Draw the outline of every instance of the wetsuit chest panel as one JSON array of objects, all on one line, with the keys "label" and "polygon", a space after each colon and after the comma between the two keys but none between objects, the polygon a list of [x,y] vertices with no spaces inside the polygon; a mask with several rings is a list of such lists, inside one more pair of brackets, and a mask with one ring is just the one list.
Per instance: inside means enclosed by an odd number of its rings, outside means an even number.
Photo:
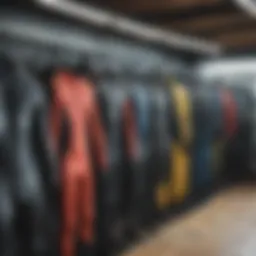
[{"label": "wetsuit chest panel", "polygon": [[63,81],[60,77],[55,79],[55,83],[60,86],[54,87],[53,90],[56,100],[60,106],[62,106],[63,111],[71,124],[69,150],[68,157],[75,157],[79,159],[70,160],[71,161],[77,162],[84,164],[82,162],[88,153],[88,142],[84,134],[88,133],[88,126],[85,122],[89,120],[85,118],[90,112],[90,103],[85,101],[86,93],[87,95],[86,88],[66,79]]}]

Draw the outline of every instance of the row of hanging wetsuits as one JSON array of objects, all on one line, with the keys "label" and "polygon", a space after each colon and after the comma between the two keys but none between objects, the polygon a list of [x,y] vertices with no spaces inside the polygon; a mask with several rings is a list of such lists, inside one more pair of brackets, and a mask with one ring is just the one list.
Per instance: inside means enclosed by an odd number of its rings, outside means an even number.
[{"label": "row of hanging wetsuits", "polygon": [[157,84],[146,78],[126,78],[110,76],[96,78],[88,75],[85,70],[63,67],[55,67],[40,73],[27,66],[2,56],[0,62],[1,77],[0,84],[0,134],[1,156],[0,201],[0,255],[13,256],[23,255],[30,256],[58,255],[63,256],[88,255],[110,255],[171,209],[182,204],[196,193],[209,188],[223,173],[242,175],[240,166],[246,166],[250,138],[246,139],[250,133],[250,118],[248,108],[251,103],[251,95],[240,89],[213,88],[207,87],[189,88],[175,81]]}]

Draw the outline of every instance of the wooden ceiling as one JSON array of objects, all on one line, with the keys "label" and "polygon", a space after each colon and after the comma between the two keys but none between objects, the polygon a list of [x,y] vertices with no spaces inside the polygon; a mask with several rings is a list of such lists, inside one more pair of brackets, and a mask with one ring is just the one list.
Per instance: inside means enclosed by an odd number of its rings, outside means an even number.
[{"label": "wooden ceiling", "polygon": [[120,12],[133,18],[168,29],[182,33],[193,35],[216,41],[222,44],[230,50],[239,50],[256,49],[256,19],[254,19],[247,14],[234,3],[234,1],[228,0],[89,0],[87,1],[101,7]]}]

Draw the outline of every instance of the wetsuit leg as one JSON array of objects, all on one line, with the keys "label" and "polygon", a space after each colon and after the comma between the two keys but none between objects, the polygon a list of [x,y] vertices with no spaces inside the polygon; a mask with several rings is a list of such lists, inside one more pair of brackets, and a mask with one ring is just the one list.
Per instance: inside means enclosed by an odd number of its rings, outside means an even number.
[{"label": "wetsuit leg", "polygon": [[122,218],[120,209],[121,205],[120,199],[121,183],[120,171],[122,170],[119,164],[110,169],[112,170],[102,175],[100,184],[101,188],[101,200],[98,212],[99,216],[98,221],[98,230],[99,248],[97,248],[99,251],[99,255],[111,255],[112,252],[120,247],[124,238],[124,226]]},{"label": "wetsuit leg", "polygon": [[80,193],[79,197],[81,198],[79,205],[81,216],[81,224],[80,235],[84,246],[83,247],[85,251],[83,252],[84,254],[89,256],[94,255],[95,245],[95,234],[96,230],[95,219],[95,200],[96,198],[95,193],[96,193],[94,185],[94,178],[92,173],[88,170],[87,171],[83,171],[81,175],[80,186]]},{"label": "wetsuit leg", "polygon": [[61,256],[75,256],[75,233],[77,222],[77,213],[78,197],[77,199],[78,191],[78,186],[77,177],[72,169],[66,167],[61,171],[63,171],[62,184],[62,217],[61,240],[61,246],[60,250],[61,252]]},{"label": "wetsuit leg", "polygon": [[31,172],[22,171],[22,177],[18,177],[18,183],[16,189],[18,204],[17,219],[18,231],[20,232],[19,243],[21,250],[24,255],[39,256],[45,256],[49,255],[50,248],[49,247],[49,232],[49,226],[48,224],[49,216],[47,216],[47,206],[45,196],[40,177],[34,168],[31,168]]}]

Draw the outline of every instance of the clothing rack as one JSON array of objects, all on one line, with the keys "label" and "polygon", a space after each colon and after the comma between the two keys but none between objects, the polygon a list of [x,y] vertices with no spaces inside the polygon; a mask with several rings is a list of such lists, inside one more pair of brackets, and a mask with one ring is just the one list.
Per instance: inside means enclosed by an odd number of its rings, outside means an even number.
[{"label": "clothing rack", "polygon": [[221,53],[223,49],[219,44],[196,38],[183,35],[173,32],[164,30],[154,26],[147,25],[141,22],[135,21],[113,13],[101,10],[84,3],[78,3],[74,1],[62,0],[34,0],[34,3],[38,6],[42,8],[60,13],[68,17],[71,17],[83,22],[102,28],[107,28],[119,33],[149,42],[154,43],[168,47],[172,49],[184,50],[200,54],[215,55]]}]

